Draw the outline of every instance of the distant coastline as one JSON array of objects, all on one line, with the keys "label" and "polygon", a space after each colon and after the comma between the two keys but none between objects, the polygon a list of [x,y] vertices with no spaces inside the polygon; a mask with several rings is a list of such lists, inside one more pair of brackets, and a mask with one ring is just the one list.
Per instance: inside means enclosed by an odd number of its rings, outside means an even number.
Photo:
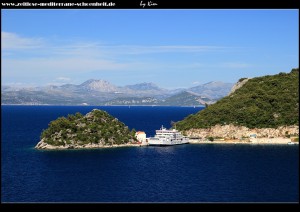
[{"label": "distant coastline", "polygon": [[9,104],[50,105],[96,105],[123,105],[125,106],[138,105],[153,106],[151,105],[174,106],[203,106],[207,104],[212,104],[229,93],[234,83],[216,82],[211,82],[187,88],[168,89],[162,88],[152,83],[142,83],[124,86],[116,86],[107,81],[103,80],[90,79],[80,84],[65,84],[58,86],[53,85],[27,88],[29,87],[21,87],[17,88],[13,86],[6,85],[2,86],[1,94],[2,96],[2,104]]}]

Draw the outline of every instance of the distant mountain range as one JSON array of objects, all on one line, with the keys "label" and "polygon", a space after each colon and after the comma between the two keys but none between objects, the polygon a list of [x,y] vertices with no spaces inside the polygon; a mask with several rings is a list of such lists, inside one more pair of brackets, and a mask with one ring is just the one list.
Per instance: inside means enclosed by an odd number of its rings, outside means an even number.
[{"label": "distant mountain range", "polygon": [[50,85],[52,86],[25,88],[19,88],[11,86],[1,86],[1,104],[36,105],[159,105],[182,106],[198,106],[208,104],[212,104],[229,93],[234,84],[233,83],[215,82],[211,82],[186,89],[180,89],[170,90],[159,87],[153,83],[144,83],[122,86],[116,86],[105,80],[100,80],[90,79],[78,85],[72,84],[66,84],[59,86]]}]

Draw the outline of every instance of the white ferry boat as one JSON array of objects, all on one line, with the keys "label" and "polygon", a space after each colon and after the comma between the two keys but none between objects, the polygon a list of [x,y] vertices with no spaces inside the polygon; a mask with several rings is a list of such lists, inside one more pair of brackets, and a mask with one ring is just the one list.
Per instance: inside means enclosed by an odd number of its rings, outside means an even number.
[{"label": "white ferry boat", "polygon": [[163,146],[174,145],[185,144],[189,143],[189,139],[181,134],[178,130],[174,129],[170,130],[168,130],[162,126],[160,129],[161,130],[156,130],[156,134],[154,137],[150,137],[146,140],[148,140],[148,145],[154,145]]}]

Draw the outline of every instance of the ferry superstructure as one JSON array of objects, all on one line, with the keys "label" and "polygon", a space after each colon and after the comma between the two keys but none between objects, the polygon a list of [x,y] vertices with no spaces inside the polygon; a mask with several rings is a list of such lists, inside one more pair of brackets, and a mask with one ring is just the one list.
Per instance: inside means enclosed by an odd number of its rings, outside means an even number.
[{"label": "ferry superstructure", "polygon": [[189,139],[181,134],[178,130],[174,129],[170,130],[168,130],[162,126],[160,129],[161,130],[156,130],[156,135],[147,139],[148,140],[148,144],[154,146],[154,145],[159,146],[165,146],[174,145],[185,144],[189,143]]}]

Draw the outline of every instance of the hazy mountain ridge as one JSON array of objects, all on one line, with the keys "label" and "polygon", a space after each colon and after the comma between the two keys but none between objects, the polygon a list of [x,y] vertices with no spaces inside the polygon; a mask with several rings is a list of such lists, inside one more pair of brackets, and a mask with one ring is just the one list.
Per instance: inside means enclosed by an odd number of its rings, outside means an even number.
[{"label": "hazy mountain ridge", "polygon": [[[230,91],[233,86],[233,83],[226,83],[218,81],[214,81],[207,83],[197,86],[190,88],[187,90],[201,95],[208,98],[213,99],[218,99],[228,95],[228,91]],[[223,89],[220,89],[221,88]]]},{"label": "hazy mountain ridge", "polygon": [[220,98],[227,95],[230,91],[234,83],[212,82],[186,89],[178,89],[170,90],[162,88],[153,83],[148,83],[146,82],[132,85],[120,86],[114,85],[107,81],[100,79],[101,80],[90,79],[78,85],[73,84],[55,85],[40,87],[31,87],[24,88],[9,86],[5,85],[1,87],[1,93],[2,97],[1,104],[40,105],[124,105],[167,105],[190,106],[204,105],[213,103]]},{"label": "hazy mountain ridge", "polygon": [[203,97],[196,93],[188,91],[183,91],[179,93],[169,97],[165,99],[165,101],[161,104],[164,105],[168,105],[185,106],[190,106],[210,104],[214,103],[214,100],[204,97]]},{"label": "hazy mountain ridge", "polygon": [[149,90],[164,91],[168,91],[165,89],[163,89],[157,86],[156,84],[152,83],[147,83],[146,82],[137,84],[132,85],[128,85],[124,87],[131,89],[132,90],[138,90],[142,91]]}]

